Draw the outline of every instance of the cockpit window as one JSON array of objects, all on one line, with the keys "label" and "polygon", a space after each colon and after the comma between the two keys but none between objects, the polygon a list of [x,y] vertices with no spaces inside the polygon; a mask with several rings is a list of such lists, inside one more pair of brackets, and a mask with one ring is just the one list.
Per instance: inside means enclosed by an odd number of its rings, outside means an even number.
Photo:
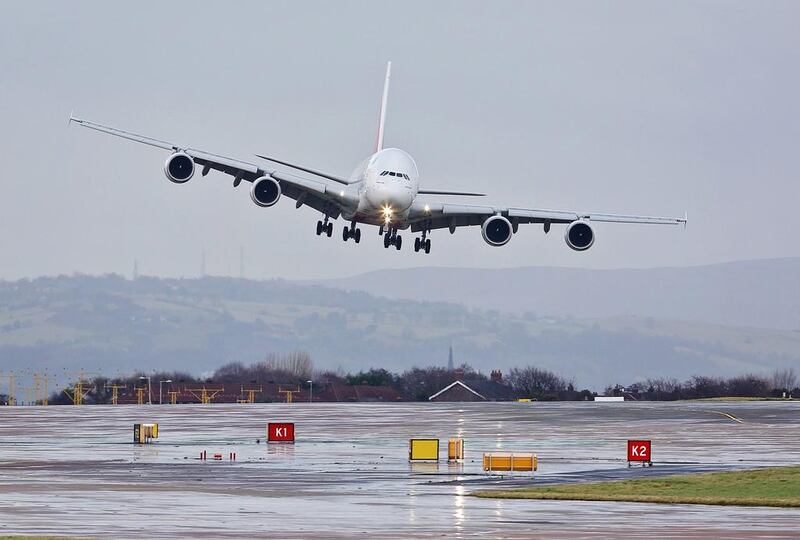
[{"label": "cockpit window", "polygon": [[410,181],[410,177],[407,174],[393,171],[382,171],[379,176],[387,176],[387,175],[395,177],[400,177]]}]

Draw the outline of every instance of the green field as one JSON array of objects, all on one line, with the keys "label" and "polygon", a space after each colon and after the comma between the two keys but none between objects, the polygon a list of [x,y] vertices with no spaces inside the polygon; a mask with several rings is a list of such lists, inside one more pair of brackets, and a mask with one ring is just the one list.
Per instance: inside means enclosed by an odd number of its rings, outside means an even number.
[{"label": "green field", "polygon": [[733,401],[739,402],[744,401],[798,401],[798,399],[791,397],[787,398],[777,397],[742,397],[731,396],[727,397],[699,398],[698,399],[684,400],[685,401],[716,401],[720,402]]},{"label": "green field", "polygon": [[683,504],[739,505],[747,506],[800,507],[800,466],[729,472],[674,476],[646,479],[536,487],[520,489],[476,492],[475,496],[491,498],[610,501]]}]

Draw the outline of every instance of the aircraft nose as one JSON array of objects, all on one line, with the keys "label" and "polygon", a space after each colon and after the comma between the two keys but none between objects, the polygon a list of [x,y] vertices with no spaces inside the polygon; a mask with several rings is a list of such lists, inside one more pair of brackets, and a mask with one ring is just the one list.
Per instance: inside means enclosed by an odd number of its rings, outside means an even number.
[{"label": "aircraft nose", "polygon": [[390,191],[387,186],[380,184],[382,185],[376,185],[367,190],[367,198],[372,207],[376,207],[387,206],[390,202]]}]

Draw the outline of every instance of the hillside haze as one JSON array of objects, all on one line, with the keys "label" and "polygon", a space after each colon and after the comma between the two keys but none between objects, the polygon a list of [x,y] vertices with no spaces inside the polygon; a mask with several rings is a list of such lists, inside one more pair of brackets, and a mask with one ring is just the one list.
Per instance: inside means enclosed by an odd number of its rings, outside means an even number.
[{"label": "hillside haze", "polygon": [[800,258],[743,261],[685,268],[595,270],[574,268],[530,267],[508,269],[428,268],[385,270],[358,275],[350,278],[320,282],[329,285],[393,298],[416,299],[459,303],[482,309],[491,309],[510,314],[534,313],[539,315],[584,318],[601,318],[623,316],[651,317],[726,325],[800,330]]},{"label": "hillside haze", "polygon": [[[596,309],[575,309],[570,315],[547,315],[540,301],[537,309],[479,309],[451,303],[401,299],[392,301],[363,292],[305,283],[220,278],[182,279],[139,278],[135,281],[112,275],[99,277],[79,276],[0,282],[0,364],[3,370],[47,370],[66,374],[81,369],[111,376],[139,370],[182,370],[201,375],[231,361],[258,362],[269,353],[303,349],[311,353],[316,368],[352,371],[376,366],[399,372],[414,366],[446,365],[449,344],[454,343],[456,363],[465,362],[485,372],[494,369],[508,370],[511,366],[536,365],[575,379],[577,385],[602,389],[605,384],[659,376],[684,378],[695,374],[727,376],[749,372],[767,374],[775,368],[796,365],[800,360],[800,332],[779,328],[738,327],[658,317],[616,316],[610,309],[605,317],[581,318],[602,313]],[[520,298],[535,298],[543,288],[538,280],[516,290]],[[418,283],[423,289],[416,297],[435,298],[430,283]],[[468,282],[452,280],[451,284],[456,292]],[[478,287],[475,292],[490,298],[492,293]],[[486,276],[493,271],[463,271],[466,276],[476,272]],[[733,298],[731,306],[744,300]],[[496,271],[501,278],[509,271]]]}]

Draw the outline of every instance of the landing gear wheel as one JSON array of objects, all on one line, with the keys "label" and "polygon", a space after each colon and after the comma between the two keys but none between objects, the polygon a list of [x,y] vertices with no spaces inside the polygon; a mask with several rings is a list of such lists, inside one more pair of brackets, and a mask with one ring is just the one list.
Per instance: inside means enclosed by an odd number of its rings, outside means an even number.
[{"label": "landing gear wheel", "polygon": [[316,227],[316,235],[318,235],[318,236],[322,234],[323,225],[321,221],[318,221]]},{"label": "landing gear wheel", "polygon": [[342,230],[342,237],[343,241],[347,242],[349,238],[349,229],[346,227],[345,226]]},{"label": "landing gear wheel", "polygon": [[326,227],[326,233],[329,238],[332,237],[333,229],[333,225],[332,223],[328,223]]},{"label": "landing gear wheel", "polygon": [[426,254],[429,254],[430,252],[431,247],[431,243],[430,239],[426,239],[426,240],[424,243],[424,250]]},{"label": "landing gear wheel", "polygon": [[416,237],[418,238],[415,238],[414,247],[414,251],[419,253],[421,241],[420,243],[420,238]]},{"label": "landing gear wheel", "polygon": [[402,237],[399,235],[398,234],[395,238],[395,246],[398,251],[401,249],[402,243]]},{"label": "landing gear wheel", "polygon": [[353,236],[356,243],[359,243],[361,238],[361,231],[360,229],[356,229]]},{"label": "landing gear wheel", "polygon": [[391,239],[389,234],[388,233],[384,235],[383,239],[383,243],[385,248],[389,248]]}]

